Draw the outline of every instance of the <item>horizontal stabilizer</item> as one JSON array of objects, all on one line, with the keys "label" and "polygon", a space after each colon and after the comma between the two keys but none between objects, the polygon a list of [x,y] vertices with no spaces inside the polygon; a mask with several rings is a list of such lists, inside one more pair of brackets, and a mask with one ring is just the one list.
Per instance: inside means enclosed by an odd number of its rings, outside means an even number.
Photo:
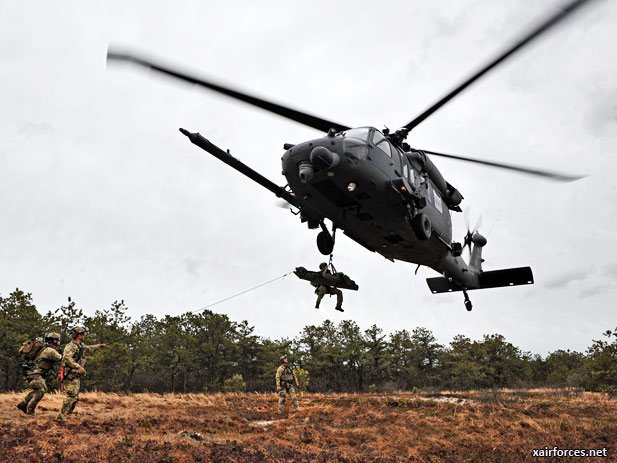
[{"label": "horizontal stabilizer", "polygon": [[329,278],[324,277],[322,273],[307,270],[303,267],[297,267],[293,273],[301,279],[308,281],[317,285],[323,285],[342,289],[355,290],[359,289],[358,285],[346,275],[339,271]]},{"label": "horizontal stabilizer", "polygon": [[[499,270],[482,272],[479,276],[479,287],[475,288],[466,288],[467,290],[524,285],[534,283],[532,271],[530,267],[520,267],[518,268],[505,269]],[[427,283],[432,293],[439,293],[461,291],[463,288],[456,283],[442,277],[427,278]]]}]

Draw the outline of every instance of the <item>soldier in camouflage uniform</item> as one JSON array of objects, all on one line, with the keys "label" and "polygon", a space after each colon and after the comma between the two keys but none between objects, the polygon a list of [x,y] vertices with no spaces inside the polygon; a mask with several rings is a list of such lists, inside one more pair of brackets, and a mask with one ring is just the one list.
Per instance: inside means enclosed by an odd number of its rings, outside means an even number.
[{"label": "soldier in camouflage uniform", "polygon": [[46,344],[36,356],[30,369],[26,372],[26,377],[29,383],[28,392],[24,399],[17,405],[17,408],[28,415],[33,415],[38,404],[48,390],[45,379],[50,375],[54,363],[60,362],[62,356],[55,350],[60,346],[61,340],[60,334],[56,333],[48,333],[45,337]]},{"label": "soldier in camouflage uniform", "polygon": [[86,371],[84,368],[86,353],[90,353],[107,346],[106,344],[90,345],[85,345],[84,342],[86,332],[83,327],[75,327],[71,329],[73,340],[65,347],[62,358],[62,364],[64,368],[64,389],[66,397],[56,419],[62,420],[72,413],[78,401],[81,382],[80,378],[86,375]]},{"label": "soldier in camouflage uniform", "polygon": [[278,412],[282,413],[286,403],[286,399],[287,395],[290,395],[295,411],[299,411],[299,406],[295,391],[295,387],[298,387],[298,381],[291,365],[289,365],[287,356],[283,355],[280,359],[282,363],[280,367],[277,369],[276,376],[276,387],[279,394],[278,408]]},{"label": "soldier in camouflage uniform", "polygon": [[[342,312],[344,311],[342,308],[343,297],[342,292],[340,289],[334,287],[328,286],[322,284],[312,283],[316,288],[315,292],[318,296],[316,302],[315,308],[318,309],[321,301],[326,294],[333,295],[337,295],[337,304],[335,310]],[[321,272],[323,277],[328,280],[334,283],[336,279],[336,274],[332,275],[326,263],[322,262],[319,266]]]}]

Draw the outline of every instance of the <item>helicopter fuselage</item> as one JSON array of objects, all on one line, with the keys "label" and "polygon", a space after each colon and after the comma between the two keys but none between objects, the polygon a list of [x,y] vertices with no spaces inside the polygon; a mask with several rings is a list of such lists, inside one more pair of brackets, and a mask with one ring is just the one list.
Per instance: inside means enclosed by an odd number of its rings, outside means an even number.
[{"label": "helicopter fuselage", "polygon": [[[452,223],[449,208],[435,184],[412,153],[406,153],[390,142],[377,129],[366,127],[335,134],[298,144],[288,149],[282,157],[283,175],[301,207],[301,212],[313,228],[326,217],[335,227],[366,248],[392,260],[398,260],[428,266],[469,286],[473,286],[472,271],[452,248]],[[419,234],[413,222],[422,213],[430,223],[430,236]]]}]

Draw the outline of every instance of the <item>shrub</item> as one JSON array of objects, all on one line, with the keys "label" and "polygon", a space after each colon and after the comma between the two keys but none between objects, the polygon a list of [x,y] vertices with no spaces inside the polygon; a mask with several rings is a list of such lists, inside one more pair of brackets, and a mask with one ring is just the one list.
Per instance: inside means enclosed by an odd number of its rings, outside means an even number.
[{"label": "shrub", "polygon": [[238,393],[243,392],[246,387],[246,384],[243,379],[242,375],[236,374],[230,378],[225,380],[223,387],[223,392],[228,393]]},{"label": "shrub", "polygon": [[294,370],[298,383],[298,387],[299,391],[303,393],[307,391],[307,388],[309,384],[309,372],[299,367],[295,367]]}]

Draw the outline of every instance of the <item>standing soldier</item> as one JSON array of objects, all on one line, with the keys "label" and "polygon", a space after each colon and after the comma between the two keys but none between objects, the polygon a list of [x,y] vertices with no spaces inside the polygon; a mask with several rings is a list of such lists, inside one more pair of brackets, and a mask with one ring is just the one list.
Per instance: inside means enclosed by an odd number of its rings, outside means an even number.
[{"label": "standing soldier", "polygon": [[299,411],[299,406],[295,391],[295,387],[298,387],[298,383],[297,378],[290,364],[289,366],[287,355],[283,355],[280,359],[282,363],[280,367],[277,369],[276,376],[276,387],[279,394],[278,409],[278,414],[282,413],[286,403],[286,398],[289,393],[296,412]]},{"label": "standing soldier", "polygon": [[61,355],[55,350],[60,346],[61,340],[60,334],[56,333],[49,333],[45,335],[45,345],[32,361],[31,367],[26,371],[26,377],[29,383],[28,392],[24,399],[17,405],[17,408],[28,415],[33,415],[38,404],[48,390],[45,379],[50,375],[53,365],[61,360]]},{"label": "standing soldier", "polygon": [[73,340],[65,347],[62,358],[62,363],[63,383],[66,397],[58,414],[56,419],[63,420],[72,413],[77,403],[80,389],[80,378],[86,375],[86,371],[84,368],[86,353],[90,353],[107,346],[106,344],[90,345],[85,345],[84,342],[86,332],[85,328],[77,326],[70,330]]}]

